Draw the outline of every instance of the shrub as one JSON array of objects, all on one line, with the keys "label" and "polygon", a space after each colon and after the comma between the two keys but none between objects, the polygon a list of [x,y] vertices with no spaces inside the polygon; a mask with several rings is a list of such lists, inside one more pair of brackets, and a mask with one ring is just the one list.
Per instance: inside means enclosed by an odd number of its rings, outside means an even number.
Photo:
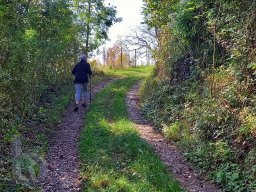
[{"label": "shrub", "polygon": [[140,95],[140,100],[141,98],[142,102],[146,100],[152,96],[154,93],[156,89],[157,91],[157,84],[158,86],[157,79],[152,75],[150,76],[143,81],[139,91]]},{"label": "shrub", "polygon": [[179,141],[183,140],[185,142],[190,142],[191,138],[191,136],[189,128],[185,123],[178,121],[177,121],[168,126],[163,126],[163,132],[166,138],[167,138],[173,141]]}]

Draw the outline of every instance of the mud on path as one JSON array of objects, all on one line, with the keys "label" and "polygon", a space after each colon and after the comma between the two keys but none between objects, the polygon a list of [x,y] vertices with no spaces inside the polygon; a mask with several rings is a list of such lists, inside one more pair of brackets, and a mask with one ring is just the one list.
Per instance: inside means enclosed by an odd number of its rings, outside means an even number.
[{"label": "mud on path", "polygon": [[[61,123],[57,127],[54,132],[53,132],[49,142],[49,149],[46,161],[47,161],[47,176],[41,184],[44,192],[64,192],[71,191],[73,192],[81,190],[81,179],[79,175],[79,167],[78,146],[79,138],[81,130],[83,126],[85,110],[87,109],[80,106],[78,111],[76,112],[73,111],[75,106],[74,102],[71,102],[63,115],[63,119]],[[112,80],[101,83],[92,88],[92,96],[93,96],[111,82]],[[86,102],[89,103],[89,101]]]},{"label": "mud on path", "polygon": [[184,157],[180,151],[176,147],[166,140],[164,139],[162,135],[155,132],[153,126],[150,125],[144,120],[139,111],[139,99],[138,94],[139,84],[135,84],[129,92],[126,99],[128,107],[129,118],[134,122],[139,132],[140,136],[148,142],[154,149],[156,153],[160,158],[166,165],[168,169],[171,173],[180,183],[182,187],[186,190],[190,192],[216,192],[221,191],[219,188],[199,175],[192,166],[187,163]]}]

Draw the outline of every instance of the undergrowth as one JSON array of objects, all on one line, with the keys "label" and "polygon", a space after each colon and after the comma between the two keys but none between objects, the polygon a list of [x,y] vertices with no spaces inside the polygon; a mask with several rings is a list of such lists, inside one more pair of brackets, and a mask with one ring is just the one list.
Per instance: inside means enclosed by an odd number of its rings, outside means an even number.
[{"label": "undergrowth", "polygon": [[[72,85],[69,81],[58,84],[60,85],[55,84],[49,87],[42,95],[39,101],[35,102],[35,104],[31,110],[33,110],[33,114],[26,117],[21,118],[17,118],[15,122],[12,122],[16,125],[13,130],[12,134],[4,137],[4,143],[1,143],[9,149],[4,152],[6,152],[5,157],[1,163],[5,163],[3,166],[0,183],[0,189],[3,191],[35,191],[40,190],[35,186],[31,185],[31,183],[17,180],[16,181],[13,166],[14,162],[22,161],[22,172],[29,178],[30,176],[26,174],[29,168],[33,161],[30,156],[31,153],[39,157],[45,158],[44,157],[47,151],[48,145],[48,138],[51,133],[54,129],[54,126],[60,121],[62,117],[62,113],[69,102],[70,102],[72,94]],[[10,148],[18,142],[21,142],[21,146],[15,146],[21,148],[21,156],[29,156],[25,159],[15,159],[13,155],[14,151]],[[37,169],[38,166],[36,166],[32,169]]]},{"label": "undergrowth", "polygon": [[[246,82],[242,81],[238,81],[231,69],[221,67],[215,71],[215,75],[214,83],[211,82],[212,78],[206,75],[200,81],[191,79],[178,84],[170,84],[166,82],[158,82],[156,78],[152,77],[145,84],[142,93],[144,100],[143,109],[144,115],[158,127],[167,138],[175,142],[183,149],[188,160],[194,163],[194,165],[207,174],[217,183],[223,187],[223,191],[252,191],[256,190],[256,145],[255,141],[256,119],[256,97],[246,89]],[[208,88],[212,85],[212,91]]]}]

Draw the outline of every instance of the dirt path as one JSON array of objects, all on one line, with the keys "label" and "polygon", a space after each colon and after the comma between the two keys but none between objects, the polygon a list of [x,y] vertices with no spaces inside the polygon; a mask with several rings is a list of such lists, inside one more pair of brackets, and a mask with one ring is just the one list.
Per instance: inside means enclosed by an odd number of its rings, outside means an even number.
[{"label": "dirt path", "polygon": [[[86,109],[81,106],[77,112],[73,112],[74,108],[74,103],[71,103],[64,114],[63,120],[58,126],[52,135],[50,139],[49,145],[50,145],[48,154],[47,159],[47,175],[44,182],[42,183],[43,191],[46,192],[64,192],[68,191],[72,192],[79,191],[81,187],[81,179],[79,175],[79,169],[78,146],[79,138],[81,130],[83,126],[83,119]],[[108,84],[112,81],[100,83],[100,84],[93,88],[92,93],[93,96]]]},{"label": "dirt path", "polygon": [[138,94],[139,84],[135,84],[127,95],[127,101],[129,116],[130,118],[135,124],[138,129],[141,136],[144,139],[150,144],[152,145],[156,152],[163,162],[167,165],[168,169],[175,177],[186,190],[192,192],[217,192],[221,190],[218,187],[206,180],[199,176],[195,170],[186,162],[184,157],[180,151],[173,145],[172,145],[165,140],[162,135],[155,132],[153,127],[147,124],[140,114],[138,107],[139,103]]}]

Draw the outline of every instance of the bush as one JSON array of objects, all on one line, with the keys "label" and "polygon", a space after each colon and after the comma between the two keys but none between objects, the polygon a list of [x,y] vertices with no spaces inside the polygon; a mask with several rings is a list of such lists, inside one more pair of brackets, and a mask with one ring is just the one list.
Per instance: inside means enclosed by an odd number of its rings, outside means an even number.
[{"label": "bush", "polygon": [[140,87],[139,94],[140,92],[140,98],[142,102],[145,101],[151,97],[154,93],[157,88],[158,83],[157,82],[156,78],[152,75],[148,77],[143,81],[141,86]]},{"label": "bush", "polygon": [[[225,191],[229,191],[233,188],[239,191],[243,191],[255,189],[255,168],[250,169],[248,165],[254,165],[255,153],[252,152],[255,148],[254,142],[255,138],[255,104],[252,102],[254,97],[249,94],[245,91],[241,93],[242,84],[238,83],[232,84],[225,80],[230,72],[226,69],[222,68],[217,72],[214,87],[215,94],[211,95],[208,78],[204,78],[204,81],[195,81],[192,79],[178,84],[172,85],[165,83],[159,83],[157,87],[150,92],[154,93],[150,97],[146,99],[142,106],[145,117],[154,122],[167,138],[175,142],[185,150],[187,158],[203,171],[209,173],[214,180],[222,185]],[[242,102],[246,99],[246,102]]]},{"label": "bush", "polygon": [[168,126],[162,126],[164,127],[163,130],[164,136],[172,141],[181,141],[189,143],[191,142],[191,134],[188,125],[185,124],[185,123],[178,121],[177,121]]},{"label": "bush", "polygon": [[174,123],[181,116],[181,112],[183,108],[183,104],[182,103],[184,96],[182,92],[182,90],[175,92],[176,88],[174,87],[170,87],[166,84],[160,84],[157,86],[162,86],[161,90],[157,87],[154,89],[152,89],[153,94],[143,103],[142,107],[142,111],[146,118],[147,118],[153,122],[158,128],[162,130],[163,126],[163,124],[167,124]]}]

